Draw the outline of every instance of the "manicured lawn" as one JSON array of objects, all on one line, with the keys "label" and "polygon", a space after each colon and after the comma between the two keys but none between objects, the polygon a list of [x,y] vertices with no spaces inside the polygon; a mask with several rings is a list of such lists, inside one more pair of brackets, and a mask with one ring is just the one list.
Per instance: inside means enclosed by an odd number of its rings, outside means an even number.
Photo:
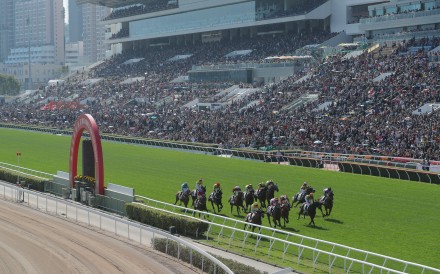
[{"label": "manicured lawn", "polygon": [[[223,203],[227,205],[227,199],[232,193],[233,186],[238,185],[242,187],[251,182],[255,187],[260,182],[272,179],[279,184],[280,191],[277,195],[286,194],[291,197],[297,192],[302,182],[307,181],[321,194],[323,188],[331,186],[336,194],[333,215],[325,219],[319,216],[314,220],[318,228],[307,227],[309,219],[296,220],[297,209],[292,210],[288,229],[297,233],[346,245],[434,267],[440,268],[440,242],[439,238],[440,226],[440,204],[437,200],[440,195],[440,186],[421,183],[380,178],[291,166],[275,165],[247,160],[233,159],[161,149],[107,142],[103,142],[105,181],[135,188],[135,194],[174,203],[174,195],[180,188],[180,184],[185,181],[189,182],[190,187],[194,188],[196,180],[202,177],[210,193],[215,182],[221,182],[224,194]],[[22,155],[20,160],[21,166],[54,174],[57,170],[68,171],[70,137],[14,130],[0,129],[0,161],[12,164],[17,164],[16,152],[20,151]],[[223,213],[230,216],[228,204]],[[268,225],[267,217],[263,219],[263,224]],[[81,163],[77,166],[81,172]]]}]

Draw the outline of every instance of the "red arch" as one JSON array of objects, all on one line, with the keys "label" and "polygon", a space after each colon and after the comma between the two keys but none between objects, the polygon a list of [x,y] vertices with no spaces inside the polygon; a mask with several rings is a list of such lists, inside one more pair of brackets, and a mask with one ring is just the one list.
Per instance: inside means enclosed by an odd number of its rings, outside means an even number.
[{"label": "red arch", "polygon": [[94,155],[95,163],[95,177],[96,181],[95,188],[95,193],[102,195],[104,194],[104,174],[103,161],[101,141],[99,133],[97,124],[93,117],[89,114],[82,114],[76,121],[74,125],[72,138],[71,142],[70,153],[70,161],[69,165],[70,171],[70,186],[72,187],[74,183],[74,179],[77,174],[78,151],[81,138],[83,131],[85,130],[89,133],[92,143]]}]

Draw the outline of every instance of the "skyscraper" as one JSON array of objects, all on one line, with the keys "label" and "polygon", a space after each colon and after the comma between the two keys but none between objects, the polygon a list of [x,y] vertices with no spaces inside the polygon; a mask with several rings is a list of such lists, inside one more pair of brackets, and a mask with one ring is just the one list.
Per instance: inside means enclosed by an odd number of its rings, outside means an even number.
[{"label": "skyscraper", "polygon": [[69,12],[69,42],[72,43],[76,42],[83,41],[83,17],[82,6],[77,5],[75,0],[69,0],[68,4]]},{"label": "skyscraper", "polygon": [[[65,50],[64,31],[64,13],[63,0],[0,0],[0,17],[2,29],[0,39],[1,48],[0,52],[4,56],[2,61],[1,70],[7,74],[13,75],[20,81],[24,88],[31,89],[43,84],[49,79],[55,76],[59,69],[64,63]],[[9,39],[3,40],[4,36]]]},{"label": "skyscraper", "polygon": [[14,7],[13,0],[0,0],[0,62],[3,62],[7,57],[11,48],[14,46]]},{"label": "skyscraper", "polygon": [[110,13],[110,8],[91,4],[82,4],[83,16],[83,25],[84,33],[83,37],[84,41],[84,55],[89,59],[87,60],[91,63],[101,60],[105,58],[105,54],[106,46],[104,43],[105,37],[105,25],[100,21]]}]

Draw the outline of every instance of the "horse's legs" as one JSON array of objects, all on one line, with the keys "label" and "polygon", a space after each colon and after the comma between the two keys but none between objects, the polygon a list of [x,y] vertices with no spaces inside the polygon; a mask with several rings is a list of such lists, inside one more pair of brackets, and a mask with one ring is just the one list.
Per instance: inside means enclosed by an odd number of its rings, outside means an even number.
[{"label": "horse's legs", "polygon": [[324,215],[322,208],[323,207],[318,207],[322,214],[322,217],[325,217],[327,215]]},{"label": "horse's legs", "polygon": [[215,207],[213,201],[211,201],[212,209],[213,207],[213,212],[216,213],[215,211]]}]

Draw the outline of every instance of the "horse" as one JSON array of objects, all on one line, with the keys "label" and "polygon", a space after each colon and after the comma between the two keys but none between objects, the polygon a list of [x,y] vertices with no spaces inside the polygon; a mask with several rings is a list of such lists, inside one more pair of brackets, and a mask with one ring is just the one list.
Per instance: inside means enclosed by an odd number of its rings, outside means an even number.
[{"label": "horse", "polygon": [[304,209],[304,206],[301,206],[298,215],[298,220],[303,213],[304,219],[307,214],[309,216],[311,220],[309,224],[309,225],[313,224],[313,226],[315,226],[314,219],[316,215],[316,208],[320,208],[322,204],[318,201],[316,201],[309,205],[307,210]]},{"label": "horse", "polygon": [[292,197],[292,207],[297,207],[300,203],[304,203],[305,201],[305,196],[313,192],[314,194],[315,190],[311,187],[308,187],[305,193],[303,194],[300,192],[299,192]]},{"label": "horse", "polygon": [[[264,218],[264,211],[263,211],[260,209],[259,209],[254,213],[248,213],[245,218],[245,222],[243,230],[247,230],[246,229],[248,225],[251,227],[252,227],[252,232],[254,232],[255,228],[254,224],[257,225],[262,225],[262,218]],[[245,223],[250,223],[248,224]]]},{"label": "horse", "polygon": [[[200,211],[204,211],[209,212],[206,205],[206,197],[207,196],[203,195],[201,196],[195,200],[194,205],[194,209]],[[195,212],[193,212],[193,217],[195,214]],[[201,214],[199,211],[199,218]]]},{"label": "horse", "polygon": [[276,191],[278,192],[279,191],[278,186],[279,185],[275,184],[271,183],[273,184],[269,184],[268,188],[267,186],[266,197],[267,203],[270,204],[270,200],[275,197],[274,192]]},{"label": "horse", "polygon": [[324,196],[323,195],[320,199],[321,204],[323,205],[326,212],[325,216],[323,213],[323,217],[328,216],[330,215],[332,210],[333,204],[333,196],[334,198],[333,192],[330,192],[328,195]]},{"label": "horse", "polygon": [[251,205],[254,203],[254,195],[255,191],[252,189],[247,192],[246,191],[244,195],[245,207],[245,211],[246,213],[249,209],[250,210]]},{"label": "horse", "polygon": [[262,208],[266,208],[266,202],[265,204],[266,198],[267,189],[268,188],[264,187],[256,191],[254,195],[255,197],[255,199],[260,201],[260,207]]},{"label": "horse", "polygon": [[281,221],[280,223],[281,215],[281,210],[279,205],[276,205],[272,210],[271,207],[268,207],[267,210],[267,216],[269,221],[269,225],[271,226],[271,222],[270,217],[272,217],[274,224],[274,228],[276,228],[278,222],[279,227],[281,227]]},{"label": "horse", "polygon": [[[197,199],[197,189],[193,189],[195,190],[191,191],[192,203],[191,207],[192,206],[194,206],[194,204]],[[204,186],[201,187],[203,193],[206,193],[206,187]]]},{"label": "horse", "polygon": [[184,193],[182,196],[182,191],[178,191],[176,194],[176,200],[174,204],[175,206],[179,200],[181,205],[182,202],[186,208],[187,207],[189,200],[189,193]]},{"label": "horse", "polygon": [[214,212],[215,214],[215,209],[214,204],[218,205],[217,206],[217,212],[220,212],[223,207],[222,202],[222,191],[218,189],[219,190],[216,190],[210,194],[208,199],[211,203]]},{"label": "horse", "polygon": [[244,195],[242,191],[239,191],[236,196],[231,196],[229,200],[229,201],[231,208],[231,213],[232,215],[233,207],[236,206],[237,208],[237,213],[240,217],[240,207],[242,208],[245,213],[245,208],[243,204],[244,201],[243,198]]},{"label": "horse", "polygon": [[289,223],[289,215],[290,209],[291,207],[289,203],[284,203],[280,205],[280,210],[281,218],[283,219],[284,223],[284,227],[286,227],[286,223]]}]

